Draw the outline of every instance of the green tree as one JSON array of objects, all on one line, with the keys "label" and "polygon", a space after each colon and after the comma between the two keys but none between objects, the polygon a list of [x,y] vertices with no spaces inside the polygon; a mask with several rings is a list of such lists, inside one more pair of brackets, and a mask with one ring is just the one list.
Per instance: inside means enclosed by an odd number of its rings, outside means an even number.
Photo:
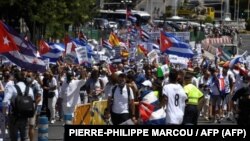
[{"label": "green tree", "polygon": [[31,36],[35,38],[35,40],[40,39],[42,34],[46,38],[50,37],[57,38],[61,38],[68,29],[69,25],[73,25],[74,27],[78,27],[86,22],[92,18],[94,14],[98,11],[95,5],[96,0],[41,0],[43,1],[37,0],[5,0],[0,2],[0,17],[6,21],[10,25],[19,31],[19,19],[24,18],[27,25],[30,30]]}]

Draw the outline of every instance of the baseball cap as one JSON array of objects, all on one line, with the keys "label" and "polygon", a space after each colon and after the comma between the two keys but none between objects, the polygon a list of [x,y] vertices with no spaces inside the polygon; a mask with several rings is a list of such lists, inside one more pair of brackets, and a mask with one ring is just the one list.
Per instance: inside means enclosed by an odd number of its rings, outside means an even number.
[{"label": "baseball cap", "polygon": [[152,87],[152,85],[151,81],[147,80],[146,80],[141,84],[144,86]]}]

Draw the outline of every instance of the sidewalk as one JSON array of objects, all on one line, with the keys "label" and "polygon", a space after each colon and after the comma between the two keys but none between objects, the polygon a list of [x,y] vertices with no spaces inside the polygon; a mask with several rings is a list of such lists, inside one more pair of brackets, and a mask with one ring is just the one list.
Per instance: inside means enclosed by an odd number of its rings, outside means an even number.
[{"label": "sidewalk", "polygon": [[[57,121],[53,124],[49,124],[49,130],[48,141],[63,141],[64,135],[64,129],[63,124],[65,123],[61,121]],[[35,132],[35,141],[38,141],[38,129],[36,129]],[[6,134],[7,139],[3,141],[10,141],[9,138],[8,134],[7,136]],[[28,139],[25,141],[29,141]]]}]

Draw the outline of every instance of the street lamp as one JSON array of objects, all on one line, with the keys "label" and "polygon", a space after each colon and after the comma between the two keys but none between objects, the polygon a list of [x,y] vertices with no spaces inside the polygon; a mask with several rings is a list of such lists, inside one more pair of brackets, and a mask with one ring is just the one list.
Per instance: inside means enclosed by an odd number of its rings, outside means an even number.
[{"label": "street lamp", "polygon": [[[121,3],[126,4],[126,7],[128,4],[132,3],[132,0],[121,0]],[[127,7],[126,8],[127,8]]]}]

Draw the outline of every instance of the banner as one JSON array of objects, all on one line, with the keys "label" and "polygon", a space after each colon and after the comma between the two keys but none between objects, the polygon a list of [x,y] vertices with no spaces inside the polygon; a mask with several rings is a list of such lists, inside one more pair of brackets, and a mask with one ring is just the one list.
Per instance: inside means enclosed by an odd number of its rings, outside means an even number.
[{"label": "banner", "polygon": [[70,54],[72,52],[73,44],[72,42],[68,43],[67,42],[66,50],[66,54]]},{"label": "banner", "polygon": [[84,62],[88,62],[89,60],[86,47],[78,47],[75,49],[79,64],[83,64]]},{"label": "banner", "polygon": [[176,64],[187,64],[189,60],[187,58],[179,57],[175,55],[169,55],[169,59],[171,63]]},{"label": "banner", "polygon": [[147,58],[148,56],[149,63],[152,63],[155,59],[157,62],[155,63],[158,63],[158,55],[157,51],[153,50],[152,51],[148,53]]},{"label": "banner", "polygon": [[75,62],[76,57],[73,55],[76,53],[71,53],[73,54],[68,54],[63,58],[64,62],[70,64],[74,64]]}]

